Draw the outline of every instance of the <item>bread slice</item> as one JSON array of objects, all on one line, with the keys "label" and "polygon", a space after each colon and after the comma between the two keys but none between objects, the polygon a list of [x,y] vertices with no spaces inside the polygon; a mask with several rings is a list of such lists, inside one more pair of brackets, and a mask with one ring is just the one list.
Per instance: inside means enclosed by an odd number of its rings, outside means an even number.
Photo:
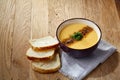
[{"label": "bread slice", "polygon": [[32,65],[33,70],[34,70],[41,73],[50,73],[58,71],[61,66],[60,58],[58,52],[53,59],[49,61],[44,61],[34,62],[33,60]]},{"label": "bread slice", "polygon": [[49,49],[57,47],[59,43],[57,40],[50,36],[46,36],[48,37],[44,37],[39,39],[35,39],[29,40],[29,42],[31,46],[33,49],[38,51],[41,50]]},{"label": "bread slice", "polygon": [[26,54],[29,60],[37,61],[44,60],[50,60],[54,57],[55,49],[56,48],[53,49],[41,51],[35,51],[31,48],[28,49]]}]

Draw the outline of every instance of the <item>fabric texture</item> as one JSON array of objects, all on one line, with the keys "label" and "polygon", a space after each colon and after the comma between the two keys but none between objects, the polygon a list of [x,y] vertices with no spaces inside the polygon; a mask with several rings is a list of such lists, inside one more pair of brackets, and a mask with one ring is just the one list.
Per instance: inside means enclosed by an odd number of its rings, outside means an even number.
[{"label": "fabric texture", "polygon": [[114,46],[107,42],[103,40],[101,40],[99,46],[98,44],[98,48],[92,53],[94,54],[89,55],[89,56],[77,59],[72,57],[68,55],[63,51],[61,49],[61,54],[62,68],[58,71],[60,72],[64,75],[73,80],[81,80],[94,69],[101,63],[102,63],[116,51],[116,48]]}]

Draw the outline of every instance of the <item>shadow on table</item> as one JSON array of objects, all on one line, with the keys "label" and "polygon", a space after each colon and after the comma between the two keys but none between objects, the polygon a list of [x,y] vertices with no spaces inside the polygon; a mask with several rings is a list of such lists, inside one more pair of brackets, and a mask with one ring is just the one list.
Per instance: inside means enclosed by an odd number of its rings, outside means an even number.
[{"label": "shadow on table", "polygon": [[118,14],[118,15],[120,19],[120,0],[115,0],[115,2]]},{"label": "shadow on table", "polygon": [[87,80],[85,79],[92,77],[90,78],[94,77],[92,78],[98,77],[102,77],[107,75],[111,73],[115,70],[119,63],[119,55],[117,54],[120,54],[120,52],[116,51],[117,52],[113,53],[114,54],[103,63],[99,65],[96,69],[89,74],[84,80]]}]

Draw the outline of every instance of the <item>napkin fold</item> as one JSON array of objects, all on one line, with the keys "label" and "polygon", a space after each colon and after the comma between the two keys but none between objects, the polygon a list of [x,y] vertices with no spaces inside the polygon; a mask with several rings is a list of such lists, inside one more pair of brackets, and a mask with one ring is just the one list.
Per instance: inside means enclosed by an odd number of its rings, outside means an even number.
[{"label": "napkin fold", "polygon": [[116,49],[114,46],[107,42],[103,40],[101,40],[99,46],[98,44],[98,48],[92,53],[94,54],[89,55],[89,56],[78,59],[72,57],[68,55],[63,51],[61,49],[61,54],[62,68],[58,71],[60,72],[64,75],[73,80],[81,80],[94,69],[101,63],[102,63],[117,50]]}]

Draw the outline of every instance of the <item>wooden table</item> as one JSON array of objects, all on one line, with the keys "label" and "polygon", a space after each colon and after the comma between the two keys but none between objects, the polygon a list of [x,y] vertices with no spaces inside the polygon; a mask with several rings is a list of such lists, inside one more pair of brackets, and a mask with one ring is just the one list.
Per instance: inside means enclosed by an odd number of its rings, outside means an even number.
[{"label": "wooden table", "polygon": [[0,0],[0,52],[0,80],[69,80],[68,78],[64,76],[60,73],[59,72],[51,74],[41,74],[33,71],[29,62],[25,55],[26,51],[29,47],[28,40],[32,38],[39,38],[48,35],[55,36],[55,33],[56,29],[61,22],[67,19],[77,17],[87,18],[94,21],[95,22],[99,25],[102,30],[103,35],[102,38],[117,47],[117,52],[116,52],[107,60],[88,75],[84,80],[120,80],[120,0]]}]

